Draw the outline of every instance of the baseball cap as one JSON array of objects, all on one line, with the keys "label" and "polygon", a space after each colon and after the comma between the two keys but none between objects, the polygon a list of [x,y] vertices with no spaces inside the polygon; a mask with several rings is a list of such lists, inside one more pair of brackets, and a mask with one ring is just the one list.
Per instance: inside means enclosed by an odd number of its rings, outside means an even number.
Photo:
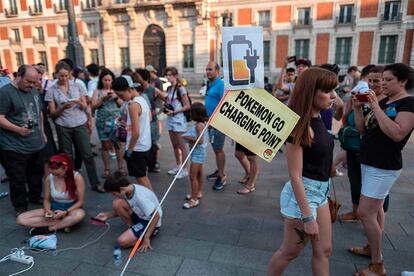
[{"label": "baseball cap", "polygon": [[153,65],[148,65],[144,68],[148,71],[151,72],[153,72],[157,73],[157,70],[155,69]]}]

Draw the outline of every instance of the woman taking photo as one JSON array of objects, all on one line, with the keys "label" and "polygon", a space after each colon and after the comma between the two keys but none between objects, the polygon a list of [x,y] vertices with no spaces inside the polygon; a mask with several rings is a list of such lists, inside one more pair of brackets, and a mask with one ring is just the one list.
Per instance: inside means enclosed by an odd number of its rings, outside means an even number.
[{"label": "woman taking photo", "polygon": [[329,191],[329,180],[332,170],[332,166],[334,142],[321,119],[320,112],[331,107],[335,99],[334,90],[339,82],[335,73],[319,68],[310,68],[302,73],[298,78],[289,104],[290,108],[299,115],[301,119],[296,126],[288,140],[286,150],[290,181],[286,183],[281,193],[280,200],[281,212],[284,218],[284,239],[281,246],[272,257],[268,270],[269,276],[281,275],[291,260],[295,259],[301,252],[305,246],[309,237],[312,244],[312,267],[313,275],[324,276],[329,274],[329,257],[331,253],[331,218],[327,198]]},{"label": "woman taking photo", "polygon": [[364,118],[362,107],[364,103],[360,102],[356,96],[352,97],[356,126],[363,135],[361,142],[360,155],[362,182],[361,195],[357,212],[363,225],[368,242],[367,255],[371,257],[371,262],[366,269],[355,275],[386,275],[381,251],[384,220],[383,202],[402,170],[402,150],[407,142],[414,128],[414,98],[406,92],[414,87],[414,69],[402,63],[397,63],[385,66],[383,76],[383,92],[387,97],[379,102],[374,90],[369,91],[366,98],[371,110]]},{"label": "woman taking photo", "polygon": [[85,125],[87,121],[86,109],[87,111],[86,91],[81,85],[69,81],[69,74],[71,70],[68,64],[59,61],[55,68],[55,73],[57,77],[57,82],[49,88],[45,97],[45,101],[47,101],[50,114],[54,120],[59,141],[60,151],[68,154],[73,160],[73,153],[72,149],[73,145],[78,148],[81,157],[84,162],[90,183],[94,191],[104,192],[103,188],[98,186],[99,182],[96,171],[94,158],[89,140],[88,132]]},{"label": "woman taking photo", "polygon": [[[110,157],[109,153],[113,148],[113,143],[110,138],[113,137],[115,130],[115,124],[120,115],[120,107],[123,102],[114,92],[111,87],[112,82],[115,76],[109,69],[103,69],[99,76],[97,90],[95,90],[92,99],[92,110],[96,110],[96,121],[95,123],[99,139],[102,144],[102,158],[104,166],[104,170],[103,177],[108,177],[111,175],[110,168]],[[126,174],[123,159],[123,149],[119,147],[116,151],[116,154],[118,169],[121,173]]]},{"label": "woman taking photo", "polygon": [[[163,112],[168,116],[166,122],[174,152],[177,167],[168,171],[168,174],[172,175],[176,175],[182,163],[186,158],[188,153],[187,148],[181,135],[187,131],[187,121],[184,112],[190,110],[190,104],[186,89],[183,87],[178,78],[178,72],[176,68],[172,67],[165,68],[165,75],[171,85],[167,90],[167,97],[165,103]],[[177,177],[179,179],[188,176],[188,171],[184,168]]]},{"label": "woman taking photo", "polygon": [[29,211],[22,214],[17,217],[17,224],[28,227],[33,227],[30,231],[31,236],[46,234],[62,229],[68,232],[70,227],[80,222],[85,217],[85,211],[81,208],[84,202],[85,187],[82,175],[74,171],[72,163],[69,157],[65,154],[53,155],[47,162],[48,168],[50,173],[45,179],[43,192],[44,196],[43,209],[38,209]]}]

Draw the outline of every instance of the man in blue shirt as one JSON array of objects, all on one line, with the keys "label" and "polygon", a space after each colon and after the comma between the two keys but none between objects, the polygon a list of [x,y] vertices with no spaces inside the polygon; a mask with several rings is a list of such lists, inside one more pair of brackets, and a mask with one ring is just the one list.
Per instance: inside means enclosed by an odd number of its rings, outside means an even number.
[{"label": "man in blue shirt", "polygon": [[[220,68],[218,64],[214,62],[209,62],[206,67],[206,74],[208,79],[207,88],[205,99],[205,104],[207,112],[209,117],[211,117],[215,109],[221,100],[223,96],[224,92],[224,83],[220,76]],[[225,135],[221,132],[214,128],[210,126],[209,131],[210,137],[210,141],[212,145],[216,158],[217,170],[213,173],[207,176],[208,179],[213,180],[215,179],[215,183],[213,189],[218,191],[222,190],[226,182],[226,177],[224,173],[225,163],[225,154],[223,149],[225,140]]]}]

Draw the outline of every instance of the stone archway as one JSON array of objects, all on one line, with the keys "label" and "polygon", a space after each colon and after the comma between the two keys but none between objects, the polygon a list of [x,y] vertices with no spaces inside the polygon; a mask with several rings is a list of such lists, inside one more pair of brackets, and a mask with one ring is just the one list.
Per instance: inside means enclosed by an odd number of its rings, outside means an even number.
[{"label": "stone archway", "polygon": [[165,68],[166,64],[165,36],[164,32],[160,26],[152,24],[147,27],[145,31],[143,39],[144,50],[144,54],[145,66],[150,64],[154,66],[157,70],[160,75]]}]

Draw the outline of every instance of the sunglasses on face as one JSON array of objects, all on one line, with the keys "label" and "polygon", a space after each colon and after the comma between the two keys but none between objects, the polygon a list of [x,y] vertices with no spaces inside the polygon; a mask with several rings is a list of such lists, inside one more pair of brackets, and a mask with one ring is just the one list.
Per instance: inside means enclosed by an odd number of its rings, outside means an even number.
[{"label": "sunglasses on face", "polygon": [[54,169],[58,169],[62,167],[67,165],[67,163],[63,161],[48,161],[49,168]]}]

